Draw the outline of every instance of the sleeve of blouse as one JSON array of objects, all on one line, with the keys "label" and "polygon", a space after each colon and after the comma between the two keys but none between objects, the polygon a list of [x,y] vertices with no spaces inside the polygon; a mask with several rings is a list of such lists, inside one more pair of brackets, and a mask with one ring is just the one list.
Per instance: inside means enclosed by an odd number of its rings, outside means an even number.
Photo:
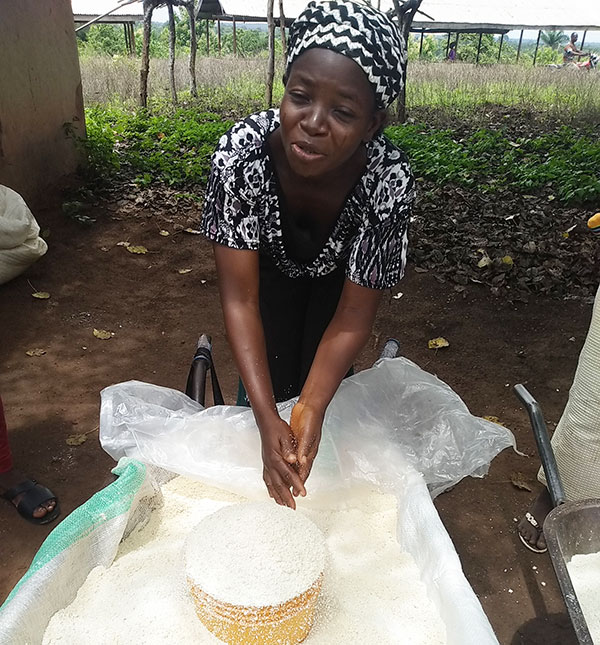
[{"label": "sleeve of blouse", "polygon": [[213,155],[210,175],[206,193],[201,224],[201,229],[205,236],[211,241],[231,248],[243,250],[257,250],[259,246],[259,239],[258,220],[253,201],[248,197],[248,192],[245,188],[243,177],[236,178],[235,168],[221,163],[218,152]]},{"label": "sleeve of blouse", "polygon": [[362,286],[377,289],[391,288],[400,281],[404,274],[408,244],[408,225],[415,197],[414,179],[407,162],[393,165],[381,178],[374,195],[372,208],[376,214],[367,225],[360,230],[352,246],[347,267],[347,277],[353,282]]}]

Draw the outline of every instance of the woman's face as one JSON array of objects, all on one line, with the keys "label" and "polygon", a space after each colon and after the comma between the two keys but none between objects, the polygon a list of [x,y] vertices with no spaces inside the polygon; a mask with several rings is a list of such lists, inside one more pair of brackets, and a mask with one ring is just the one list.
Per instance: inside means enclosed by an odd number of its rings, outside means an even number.
[{"label": "woman's face", "polygon": [[326,49],[313,48],[300,55],[292,64],[280,110],[280,133],[287,160],[294,173],[307,178],[326,176],[335,171],[343,171],[345,163],[349,161],[358,150],[362,143],[371,140],[385,119],[384,111],[375,109],[375,99],[373,90],[361,68],[348,57]]}]

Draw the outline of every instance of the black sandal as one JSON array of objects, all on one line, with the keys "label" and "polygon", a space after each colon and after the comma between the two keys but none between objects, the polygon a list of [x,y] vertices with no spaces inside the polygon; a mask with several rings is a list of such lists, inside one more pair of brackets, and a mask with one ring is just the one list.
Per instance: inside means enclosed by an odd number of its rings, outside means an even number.
[{"label": "black sandal", "polygon": [[[2,496],[12,504],[23,518],[32,523],[39,525],[47,524],[53,521],[60,515],[60,511],[57,498],[48,488],[36,482],[35,480],[28,479],[5,492]],[[34,511],[45,503],[54,500],[56,503],[54,509],[46,513],[43,517],[37,518],[33,515]],[[20,494],[24,494],[17,504],[13,504],[13,500]]]}]

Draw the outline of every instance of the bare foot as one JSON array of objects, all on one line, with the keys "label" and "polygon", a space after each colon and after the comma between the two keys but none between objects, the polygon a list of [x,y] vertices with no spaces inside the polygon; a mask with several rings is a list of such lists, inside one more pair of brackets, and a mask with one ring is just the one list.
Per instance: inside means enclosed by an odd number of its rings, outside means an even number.
[{"label": "bare foot", "polygon": [[548,489],[545,486],[529,508],[528,512],[534,519],[537,523],[539,527],[535,527],[530,520],[529,521],[525,515],[518,524],[518,531],[522,538],[531,546],[539,550],[544,550],[547,548],[542,528],[546,517],[553,507]]},{"label": "bare foot", "polygon": [[[30,479],[19,471],[14,469],[0,474],[0,495],[4,495],[9,490]],[[41,519],[54,510],[56,506],[56,499],[50,499],[39,506],[32,512],[34,519]],[[8,500],[16,507],[27,492],[23,492]]]}]

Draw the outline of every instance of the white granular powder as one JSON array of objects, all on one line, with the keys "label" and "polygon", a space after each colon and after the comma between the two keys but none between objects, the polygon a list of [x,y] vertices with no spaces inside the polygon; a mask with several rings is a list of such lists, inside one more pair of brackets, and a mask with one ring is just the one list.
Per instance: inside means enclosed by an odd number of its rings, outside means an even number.
[{"label": "white granular powder", "polygon": [[185,557],[187,575],[201,590],[220,601],[235,605],[258,607],[282,604],[308,590],[324,571],[324,536],[314,523],[301,513],[275,504],[271,501],[230,505],[203,519],[192,531],[186,542]]},{"label": "white granular powder", "polygon": [[[54,615],[44,635],[43,645],[92,643],[96,645],[162,645],[167,642],[182,645],[216,645],[221,642],[203,627],[195,612],[185,579],[183,546],[192,529],[201,519],[227,505],[244,501],[240,498],[179,476],[163,487],[164,505],[153,512],[147,525],[131,534],[121,545],[116,559],[109,568],[97,567],[91,572],[72,603]],[[371,645],[446,645],[445,626],[427,594],[413,559],[401,550],[395,538],[396,522],[395,498],[371,491],[347,498],[345,508],[333,511],[316,510],[309,500],[300,500],[301,512],[311,519],[326,536],[326,552],[323,585],[312,630],[305,645],[330,645],[339,643]],[[299,545],[289,536],[290,560]]]},{"label": "white granular powder", "polygon": [[577,597],[593,641],[596,644],[600,644],[600,552],[587,554],[578,554],[573,556],[567,567]]}]

